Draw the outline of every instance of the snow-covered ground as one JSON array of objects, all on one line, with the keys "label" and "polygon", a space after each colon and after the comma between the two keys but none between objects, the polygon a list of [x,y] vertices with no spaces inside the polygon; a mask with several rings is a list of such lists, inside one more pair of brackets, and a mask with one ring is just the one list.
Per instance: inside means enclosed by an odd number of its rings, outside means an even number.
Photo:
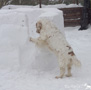
[{"label": "snow-covered ground", "polygon": [[[79,69],[73,68],[72,72],[74,76],[69,78],[65,77],[62,79],[55,79],[54,77],[59,74],[59,68],[57,66],[57,62],[55,58],[55,61],[53,60],[53,64],[50,62],[52,62],[50,59],[54,57],[50,54],[48,54],[44,53],[42,57],[40,57],[37,56],[36,61],[33,62],[37,65],[36,67],[38,68],[32,69],[30,67],[30,70],[25,69],[25,70],[20,68],[13,70],[15,69],[9,68],[0,68],[0,90],[37,90],[35,89],[40,90],[91,90],[91,57],[91,26],[88,30],[84,31],[78,31],[78,28],[80,27],[67,27],[69,28],[65,28],[66,37],[69,43],[70,43],[74,50],[77,56],[81,62],[82,63],[82,67]],[[29,64],[27,60],[24,62],[28,65]],[[2,53],[3,54],[4,53],[0,51],[0,58]],[[12,60],[17,60],[17,58],[13,58]],[[31,53],[26,56],[30,57],[28,55],[32,56],[31,55]],[[7,57],[7,54],[3,56],[6,57]],[[12,58],[12,53],[10,55]],[[29,48],[27,47],[26,47],[27,49]],[[41,60],[40,58],[41,58],[43,59]],[[45,57],[48,56],[50,57]],[[54,62],[56,63],[55,65]],[[9,53],[8,51],[7,53]],[[23,53],[25,53],[24,51]],[[27,51],[28,53],[28,50]],[[50,65],[51,64],[51,67]]]},{"label": "snow-covered ground", "polygon": [[[62,12],[57,10],[57,9],[38,9],[18,8],[14,10],[8,10],[4,9],[0,10],[0,90],[91,90],[91,70],[90,72],[91,64],[91,26],[89,26],[89,29],[84,31],[78,31],[78,30],[80,27],[79,26],[75,27],[70,27],[64,28],[63,21],[63,16]],[[46,50],[38,49],[33,43],[29,42],[29,38],[30,36],[35,37],[39,36],[35,33],[35,26],[36,22],[39,18],[43,18],[44,17],[48,18],[64,33],[65,31],[65,35],[67,40],[73,48],[74,51],[78,58],[81,62],[82,63],[82,67],[80,69],[78,68],[73,67],[72,72],[73,76],[69,78],[67,77],[62,78],[64,79],[55,79],[55,76],[60,74],[57,60],[55,56],[51,53]]]}]

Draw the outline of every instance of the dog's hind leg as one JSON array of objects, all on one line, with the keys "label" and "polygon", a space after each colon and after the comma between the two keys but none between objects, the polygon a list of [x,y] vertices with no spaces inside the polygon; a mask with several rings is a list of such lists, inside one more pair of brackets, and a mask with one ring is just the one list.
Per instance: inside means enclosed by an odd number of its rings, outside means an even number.
[{"label": "dog's hind leg", "polygon": [[71,77],[72,76],[71,71],[72,63],[72,59],[70,59],[68,64],[67,67],[67,71],[68,71],[66,75],[67,77]]},{"label": "dog's hind leg", "polygon": [[58,76],[54,77],[58,79],[59,78],[63,78],[63,77],[65,73],[65,60],[64,62],[65,59],[64,58],[62,59],[59,58],[59,62],[60,70],[60,76]]},{"label": "dog's hind leg", "polygon": [[54,77],[58,79],[59,78],[63,78],[63,77],[65,73],[65,68],[61,67],[60,68],[60,76],[58,76]]}]

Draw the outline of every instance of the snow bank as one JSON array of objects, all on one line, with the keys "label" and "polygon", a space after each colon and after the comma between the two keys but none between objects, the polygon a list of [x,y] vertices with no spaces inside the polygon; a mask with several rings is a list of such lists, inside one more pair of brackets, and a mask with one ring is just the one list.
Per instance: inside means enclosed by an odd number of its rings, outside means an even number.
[{"label": "snow bank", "polygon": [[[63,33],[64,33],[63,29],[64,29],[63,19],[63,15],[62,11],[60,11],[56,9],[51,9],[49,8],[45,9],[40,9],[22,8],[18,8],[20,9],[10,10],[0,10],[0,67],[6,68],[10,67],[11,68],[18,68],[30,70],[34,69],[46,71],[50,70],[57,67],[57,64],[56,57],[54,56],[49,52],[45,50],[39,50],[38,47],[37,49],[33,43],[29,42],[29,38],[30,36],[35,38],[38,37],[38,34],[35,33],[36,29],[35,25],[37,21],[41,18],[47,18],[51,20],[61,31]],[[53,63],[52,64],[52,65],[49,64]]]},{"label": "snow bank", "polygon": [[[80,3],[79,5],[75,4],[71,4],[67,5],[65,4],[61,4],[49,5],[43,5],[42,3],[42,8],[67,8],[71,7],[69,8],[74,7],[82,7],[82,5]],[[4,9],[12,9],[23,8],[21,7],[26,8],[39,8],[39,5],[33,6],[28,6],[24,5],[26,6],[18,5],[8,5],[1,8]]]}]

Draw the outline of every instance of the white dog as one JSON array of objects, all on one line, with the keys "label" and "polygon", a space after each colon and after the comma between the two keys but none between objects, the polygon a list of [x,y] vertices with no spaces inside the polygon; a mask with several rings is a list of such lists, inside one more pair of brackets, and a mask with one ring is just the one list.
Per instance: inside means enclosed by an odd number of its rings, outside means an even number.
[{"label": "white dog", "polygon": [[49,21],[51,20],[46,19],[43,19],[39,20],[36,24],[36,28],[37,28],[36,32],[40,34],[40,37],[36,38],[38,39],[30,38],[30,41],[34,42],[37,46],[41,47],[45,47],[45,46],[50,50],[55,53],[58,58],[58,60],[60,68],[60,76],[55,77],[58,78],[63,78],[63,77],[65,73],[65,71],[66,67],[68,71],[66,76],[68,77],[72,76],[71,72],[71,68],[73,64],[77,66],[81,66],[80,60],[79,62],[75,55],[71,47],[66,40],[64,36],[60,31],[61,30],[58,30],[56,26],[51,22]]}]

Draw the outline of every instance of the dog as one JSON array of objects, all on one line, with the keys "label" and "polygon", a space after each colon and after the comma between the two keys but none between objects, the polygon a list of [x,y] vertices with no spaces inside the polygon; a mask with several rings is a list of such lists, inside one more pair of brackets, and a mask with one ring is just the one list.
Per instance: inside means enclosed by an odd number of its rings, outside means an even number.
[{"label": "dog", "polygon": [[45,47],[46,47],[57,56],[60,69],[60,75],[55,77],[58,79],[58,78],[62,78],[64,77],[66,68],[67,68],[67,72],[66,76],[68,77],[72,76],[71,71],[72,65],[74,65],[78,67],[82,66],[81,65],[80,61],[78,60],[72,48],[67,41],[65,37],[62,33],[50,20],[46,19],[43,19],[43,18],[39,20],[36,24],[36,31],[40,36],[36,39],[35,39],[31,37],[30,38],[29,40],[34,43],[38,46],[42,48]]}]

